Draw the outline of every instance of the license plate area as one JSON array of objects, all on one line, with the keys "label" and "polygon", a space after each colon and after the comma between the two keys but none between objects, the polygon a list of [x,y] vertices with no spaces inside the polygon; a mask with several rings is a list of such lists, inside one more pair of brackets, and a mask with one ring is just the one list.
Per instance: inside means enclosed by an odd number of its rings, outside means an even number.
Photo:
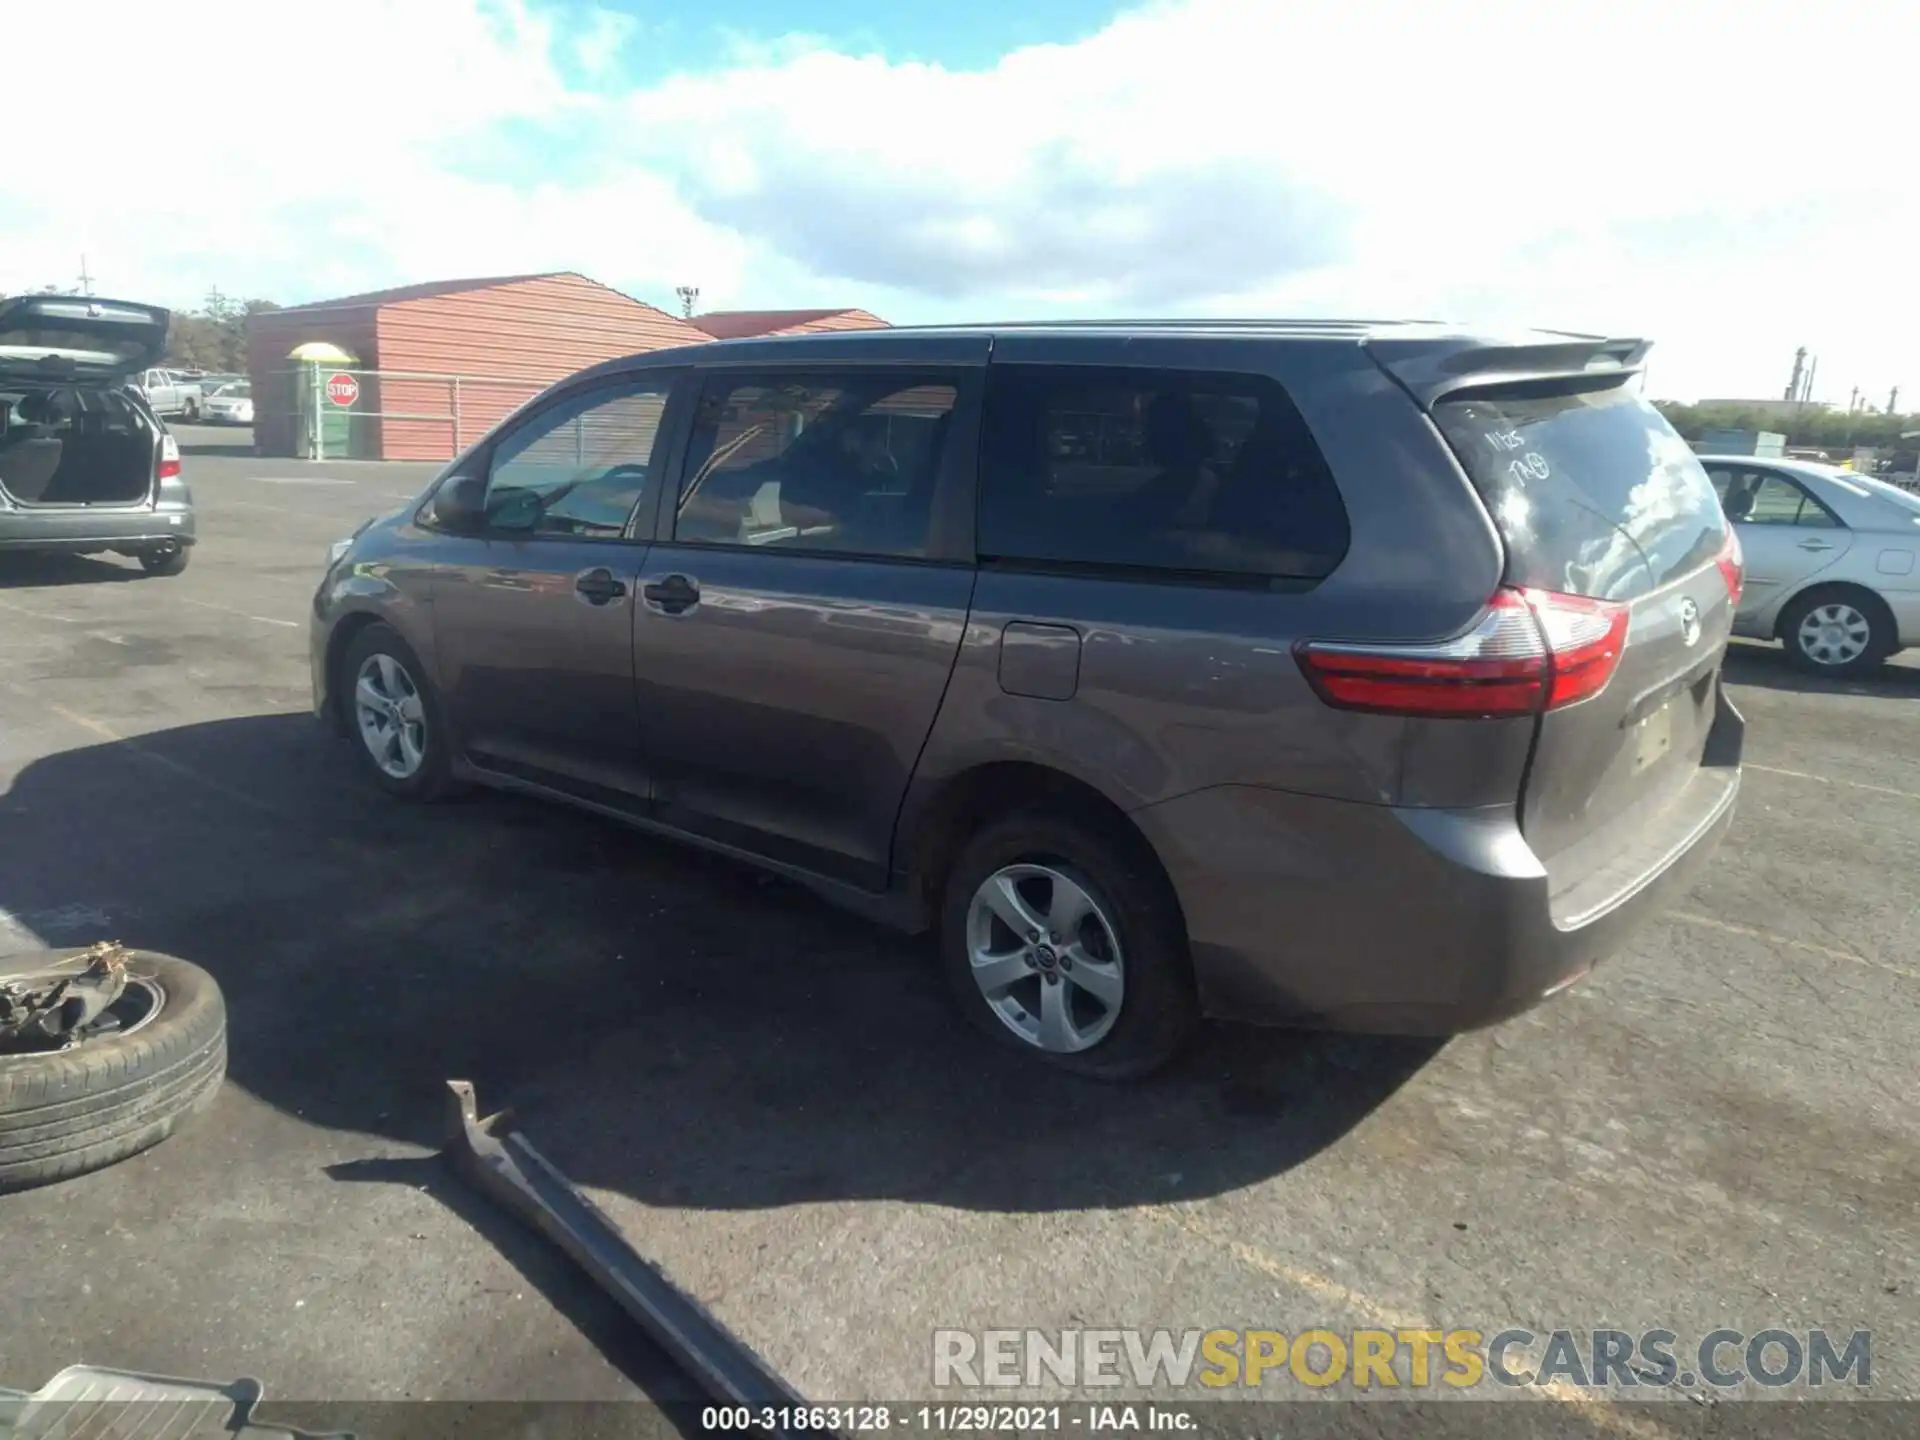
[{"label": "license plate area", "polygon": [[1633,767],[1637,774],[1656,764],[1672,751],[1675,726],[1675,708],[1681,697],[1674,697],[1658,707],[1637,723],[1632,731]]}]

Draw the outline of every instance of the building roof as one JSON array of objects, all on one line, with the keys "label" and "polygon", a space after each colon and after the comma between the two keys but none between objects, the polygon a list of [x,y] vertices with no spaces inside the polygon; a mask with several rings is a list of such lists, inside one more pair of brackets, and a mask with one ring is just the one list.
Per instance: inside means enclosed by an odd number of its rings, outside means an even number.
[{"label": "building roof", "polygon": [[275,313],[284,314],[342,308],[367,308],[478,290],[537,279],[560,278],[577,272],[534,272],[532,273],[433,281],[310,302],[299,305],[283,307]]},{"label": "building roof", "polygon": [[715,339],[732,339],[818,329],[884,328],[887,323],[865,310],[844,307],[835,309],[714,311],[693,317],[691,323]]}]

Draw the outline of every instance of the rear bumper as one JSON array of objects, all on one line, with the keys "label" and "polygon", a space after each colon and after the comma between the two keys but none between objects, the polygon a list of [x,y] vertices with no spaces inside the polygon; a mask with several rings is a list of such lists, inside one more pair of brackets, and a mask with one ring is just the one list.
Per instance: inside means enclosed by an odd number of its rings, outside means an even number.
[{"label": "rear bumper", "polygon": [[1166,865],[1185,913],[1203,1008],[1219,1018],[1401,1034],[1446,1034],[1483,1026],[1521,1012],[1584,975],[1692,885],[1731,823],[1739,785],[1742,720],[1724,697],[1706,762],[1622,860],[1598,879],[1608,893],[1555,894],[1547,870],[1522,836],[1512,806],[1468,810],[1395,808],[1240,787],[1215,787],[1134,814]]},{"label": "rear bumper", "polygon": [[188,547],[198,538],[192,506],[161,506],[124,509],[90,508],[0,509],[0,550],[80,553],[141,546],[169,540]]}]

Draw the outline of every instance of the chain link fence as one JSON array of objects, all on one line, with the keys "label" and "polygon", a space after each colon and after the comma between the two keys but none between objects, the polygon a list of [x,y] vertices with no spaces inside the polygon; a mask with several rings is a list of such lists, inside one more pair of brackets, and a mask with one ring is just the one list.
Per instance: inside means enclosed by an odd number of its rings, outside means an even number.
[{"label": "chain link fence", "polygon": [[309,459],[368,459],[442,461],[453,458],[508,414],[552,384],[551,380],[528,377],[491,377],[305,365],[268,372],[255,385],[255,448],[263,456]]}]

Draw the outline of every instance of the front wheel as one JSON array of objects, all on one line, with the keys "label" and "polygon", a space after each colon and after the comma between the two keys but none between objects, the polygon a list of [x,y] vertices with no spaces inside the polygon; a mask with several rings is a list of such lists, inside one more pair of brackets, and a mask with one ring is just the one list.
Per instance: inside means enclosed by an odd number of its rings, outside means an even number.
[{"label": "front wheel", "polygon": [[1873,670],[1898,648],[1890,615],[1876,597],[1865,591],[1838,588],[1811,592],[1793,601],[1781,616],[1780,631],[1792,663],[1804,671],[1829,676],[1854,676]]},{"label": "front wheel", "polygon": [[969,840],[947,877],[941,927],[942,960],[958,1003],[979,1028],[999,1042],[1051,1065],[1095,1078],[1116,1080],[1145,1075],[1173,1058],[1197,1028],[1198,1012],[1182,921],[1163,875],[1142,856],[1080,821],[1027,814],[989,825]]},{"label": "front wheel", "polygon": [[454,789],[442,710],[422,662],[397,631],[383,623],[373,623],[352,638],[340,667],[347,727],[363,766],[382,789],[402,798],[426,801],[440,798]]}]

